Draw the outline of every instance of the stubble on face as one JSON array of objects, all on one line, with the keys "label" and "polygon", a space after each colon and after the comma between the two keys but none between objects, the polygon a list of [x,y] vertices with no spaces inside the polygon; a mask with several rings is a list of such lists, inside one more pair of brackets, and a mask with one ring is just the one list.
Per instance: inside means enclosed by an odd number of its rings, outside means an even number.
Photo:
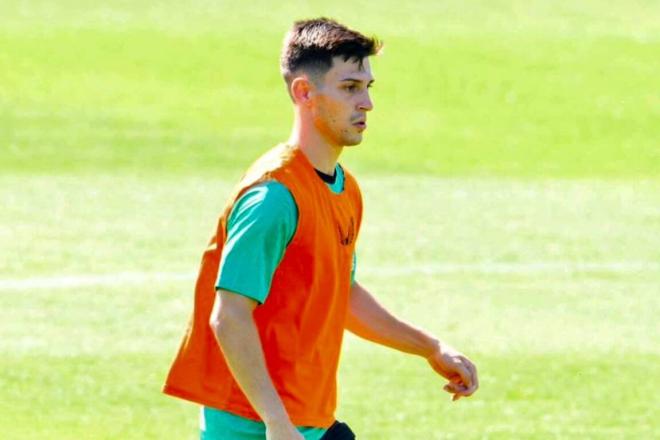
[{"label": "stubble on face", "polygon": [[[362,63],[352,60],[345,61],[337,56],[333,61],[333,67],[318,82],[317,89],[318,93],[314,102],[313,113],[314,124],[319,132],[331,143],[337,146],[353,146],[361,143],[363,129],[354,124],[359,120],[366,120],[366,109],[360,107],[361,95],[353,95],[346,88],[346,78],[352,78],[364,81],[362,88],[372,80],[368,59],[364,59]],[[369,93],[366,89],[359,93]]]},{"label": "stubble on face", "polygon": [[351,122],[353,118],[350,111],[347,111],[347,105],[327,95],[319,95],[317,99],[314,115],[314,123],[320,133],[333,144],[339,146],[351,146],[358,145],[362,140],[362,134],[355,129]]}]

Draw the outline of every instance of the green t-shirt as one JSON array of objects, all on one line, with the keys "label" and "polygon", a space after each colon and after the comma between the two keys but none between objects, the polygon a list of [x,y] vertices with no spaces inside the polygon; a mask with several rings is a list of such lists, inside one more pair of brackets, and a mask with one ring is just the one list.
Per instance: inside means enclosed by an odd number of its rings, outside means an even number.
[{"label": "green t-shirt", "polygon": [[[216,289],[222,289],[246,296],[262,303],[266,300],[270,288],[273,275],[297,229],[298,211],[294,198],[288,189],[282,184],[276,181],[268,181],[251,187],[236,201],[227,221],[227,237],[224,243],[216,285]],[[265,436],[265,425],[221,410],[203,407],[201,420],[202,440],[263,440]],[[344,172],[340,165],[336,165],[334,182],[329,182],[328,176],[322,177],[331,191],[338,194],[344,190]],[[325,429],[309,427],[297,427],[306,440],[318,440],[323,434]],[[356,258],[354,253],[351,280],[355,280]]]}]

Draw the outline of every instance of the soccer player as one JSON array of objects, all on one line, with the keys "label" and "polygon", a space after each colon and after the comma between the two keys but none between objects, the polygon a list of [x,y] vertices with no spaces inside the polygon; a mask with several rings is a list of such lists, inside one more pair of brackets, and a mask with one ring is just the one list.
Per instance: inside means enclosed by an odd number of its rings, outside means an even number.
[{"label": "soccer player", "polygon": [[285,40],[281,58],[281,71],[294,107],[294,124],[289,140],[264,154],[248,170],[229,199],[203,257],[196,286],[194,308],[190,325],[164,386],[165,393],[201,404],[201,439],[213,440],[296,440],[355,438],[348,427],[335,421],[336,374],[344,329],[373,342],[425,358],[435,372],[449,381],[443,388],[456,399],[474,394],[478,386],[477,370],[470,360],[435,337],[393,316],[355,279],[355,244],[362,221],[362,201],[358,184],[351,174],[337,162],[344,147],[358,145],[367,127],[367,113],[374,108],[368,91],[373,82],[369,58],[380,50],[380,43],[327,18],[295,22]]}]

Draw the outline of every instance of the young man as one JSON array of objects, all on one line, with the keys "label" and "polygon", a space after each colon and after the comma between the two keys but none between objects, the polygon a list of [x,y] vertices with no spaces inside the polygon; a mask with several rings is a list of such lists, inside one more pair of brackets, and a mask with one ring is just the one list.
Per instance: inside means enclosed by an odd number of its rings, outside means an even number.
[{"label": "young man", "polygon": [[449,380],[444,389],[456,399],[473,394],[479,385],[475,366],[464,356],[423,331],[392,316],[355,278],[355,245],[362,219],[362,202],[357,182],[337,161],[344,147],[359,144],[366,129],[367,113],[374,108],[368,92],[373,80],[368,57],[379,52],[380,43],[327,18],[295,22],[284,43],[280,66],[294,107],[294,124],[289,141],[269,151],[252,165],[236,188],[218,222],[217,230],[204,254],[196,287],[194,310],[190,326],[166,382],[165,393],[202,404],[201,439],[244,440],[292,440],[330,438],[354,438],[349,429],[335,421],[336,375],[343,334],[346,329],[365,339],[427,359],[434,371]]}]

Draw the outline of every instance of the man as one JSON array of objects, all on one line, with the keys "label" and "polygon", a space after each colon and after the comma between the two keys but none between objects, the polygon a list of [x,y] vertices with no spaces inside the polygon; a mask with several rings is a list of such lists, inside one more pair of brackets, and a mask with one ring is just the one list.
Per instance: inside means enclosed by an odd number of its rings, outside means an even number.
[{"label": "man", "polygon": [[284,43],[280,66],[294,107],[294,123],[289,141],[269,151],[252,165],[236,188],[218,222],[217,230],[204,254],[196,287],[194,311],[190,326],[165,384],[165,393],[202,404],[201,439],[240,440],[244,439],[291,440],[330,438],[355,438],[346,426],[335,421],[337,367],[344,329],[371,341],[426,358],[436,372],[450,381],[443,388],[456,399],[473,394],[478,386],[477,370],[467,358],[423,331],[393,317],[355,278],[355,245],[362,219],[362,202],[357,182],[337,161],[344,147],[359,144],[366,129],[366,114],[374,108],[368,92],[373,80],[368,57],[379,52],[380,43],[327,18],[295,22]]}]

